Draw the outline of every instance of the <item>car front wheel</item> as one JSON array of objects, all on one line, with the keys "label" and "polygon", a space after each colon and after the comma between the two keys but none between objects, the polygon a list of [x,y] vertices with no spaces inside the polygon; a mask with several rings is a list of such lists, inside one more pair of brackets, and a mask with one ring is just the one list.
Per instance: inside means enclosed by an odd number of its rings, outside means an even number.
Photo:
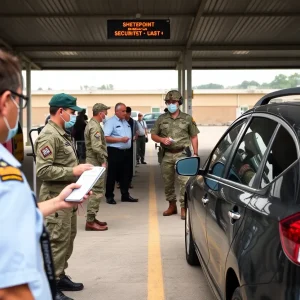
[{"label": "car front wheel", "polygon": [[185,229],[185,241],[186,257],[187,263],[193,266],[198,265],[199,265],[199,260],[196,253],[195,248],[194,242],[191,229],[190,220],[190,215],[188,205],[186,205],[186,210]]}]

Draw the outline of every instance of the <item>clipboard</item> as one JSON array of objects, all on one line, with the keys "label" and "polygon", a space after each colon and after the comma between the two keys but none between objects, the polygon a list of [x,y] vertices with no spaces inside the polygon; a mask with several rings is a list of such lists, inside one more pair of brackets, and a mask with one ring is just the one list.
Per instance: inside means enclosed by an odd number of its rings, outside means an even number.
[{"label": "clipboard", "polygon": [[81,185],[81,187],[77,189],[74,189],[71,193],[65,200],[67,202],[80,202],[83,198],[92,188],[99,179],[103,174],[104,173],[106,168],[102,167],[94,167],[90,170],[88,170],[82,173],[82,174],[76,183]]}]

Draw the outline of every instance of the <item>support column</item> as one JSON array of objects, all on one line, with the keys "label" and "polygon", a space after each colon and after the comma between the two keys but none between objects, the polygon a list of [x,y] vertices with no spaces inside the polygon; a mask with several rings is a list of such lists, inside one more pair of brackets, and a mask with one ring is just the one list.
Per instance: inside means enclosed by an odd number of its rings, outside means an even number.
[{"label": "support column", "polygon": [[26,68],[26,94],[29,98],[27,105],[26,111],[27,113],[27,128],[26,145],[28,146],[30,145],[29,136],[29,131],[31,130],[32,122],[31,116],[32,114],[32,110],[31,91],[31,64],[29,63],[27,63]]},{"label": "support column", "polygon": [[182,81],[182,64],[180,63],[179,62],[177,66],[178,74],[178,90],[182,95],[182,85],[181,87]]},{"label": "support column", "polygon": [[185,60],[186,58],[186,65],[187,79],[187,83],[186,90],[187,88],[186,99],[186,113],[192,115],[192,100],[193,96],[192,83],[192,51],[190,50],[189,49],[186,53]]},{"label": "support column", "polygon": [[185,72],[186,68],[185,59],[185,53],[183,53],[182,56],[182,60],[181,77],[181,94],[184,100],[183,102],[182,109],[181,109],[184,113],[186,110],[186,76]]}]

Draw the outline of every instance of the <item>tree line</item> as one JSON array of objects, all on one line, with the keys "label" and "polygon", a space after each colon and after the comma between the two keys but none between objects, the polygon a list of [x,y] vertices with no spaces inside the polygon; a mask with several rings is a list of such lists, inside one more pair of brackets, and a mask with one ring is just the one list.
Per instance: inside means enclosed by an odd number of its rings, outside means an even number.
[{"label": "tree line", "polygon": [[[80,90],[90,90],[88,91],[93,90],[114,90],[114,86],[111,84],[105,84],[107,85],[102,85],[98,87],[85,85],[81,86],[80,85]],[[43,88],[39,87],[38,90],[43,90]],[[53,89],[49,87],[48,89],[44,89],[47,90],[51,90]]]},{"label": "tree line", "polygon": [[250,81],[244,81],[238,85],[225,87],[223,85],[219,84],[211,83],[202,85],[194,86],[193,89],[247,89],[250,87],[254,87],[264,89],[279,89],[290,88],[300,86],[300,74],[296,73],[293,74],[289,76],[287,76],[283,74],[276,75],[272,82],[267,83],[267,82],[261,84],[254,80]]}]

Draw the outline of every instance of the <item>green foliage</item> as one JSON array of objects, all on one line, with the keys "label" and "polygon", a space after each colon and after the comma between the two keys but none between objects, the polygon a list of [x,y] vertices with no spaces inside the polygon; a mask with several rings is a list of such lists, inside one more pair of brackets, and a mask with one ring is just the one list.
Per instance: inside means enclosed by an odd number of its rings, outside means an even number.
[{"label": "green foliage", "polygon": [[[254,87],[262,89],[280,89],[291,88],[295,87],[300,86],[300,74],[296,73],[293,74],[289,76],[288,76],[281,74],[279,74],[275,76],[274,80],[269,83],[265,82],[261,84],[256,81],[252,80],[253,81],[244,81],[240,84],[236,86],[225,87],[228,89],[247,89],[250,87]],[[210,83],[210,84],[201,85],[197,86],[194,86],[193,89],[224,89],[224,86],[223,86],[219,84]]]},{"label": "green foliage", "polygon": [[193,87],[193,89],[224,89],[224,86],[219,84],[210,83],[208,84],[202,85]]}]

